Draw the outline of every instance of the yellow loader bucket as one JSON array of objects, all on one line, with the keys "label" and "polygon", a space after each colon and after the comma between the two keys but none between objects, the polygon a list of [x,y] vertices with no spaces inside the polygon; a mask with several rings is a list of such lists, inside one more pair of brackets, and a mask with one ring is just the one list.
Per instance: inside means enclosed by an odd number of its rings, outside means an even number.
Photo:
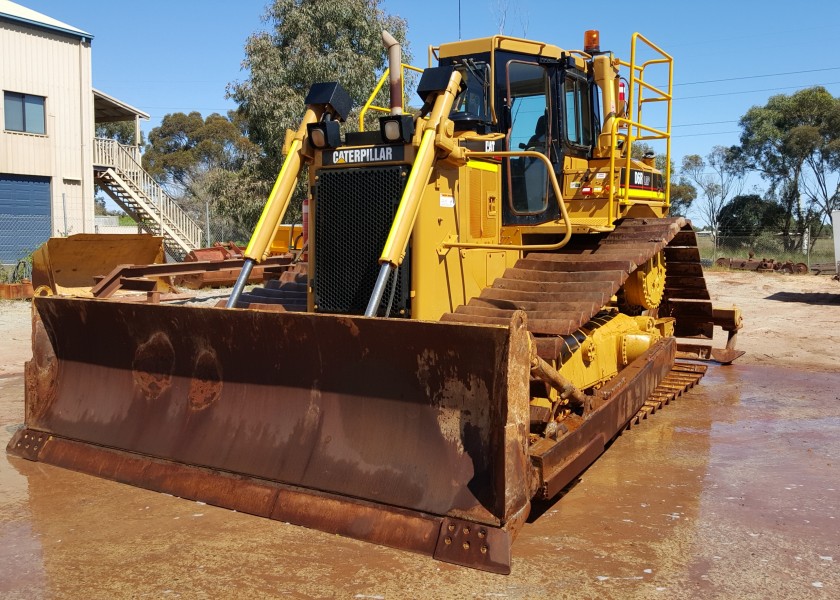
[{"label": "yellow loader bucket", "polygon": [[26,428],[18,431],[7,448],[13,454],[237,510],[427,554],[446,561],[502,573],[510,571],[510,543],[529,510],[532,493],[528,458],[529,392],[528,336],[522,316],[514,316],[510,327],[472,325],[312,314],[124,303],[47,296],[33,301],[33,359],[26,366]]},{"label": "yellow loader bucket", "polygon": [[77,234],[64,238],[51,238],[33,253],[33,265],[32,280],[36,293],[90,297],[95,277],[108,275],[118,265],[128,264],[139,265],[160,263],[164,262],[163,238],[146,234]]}]

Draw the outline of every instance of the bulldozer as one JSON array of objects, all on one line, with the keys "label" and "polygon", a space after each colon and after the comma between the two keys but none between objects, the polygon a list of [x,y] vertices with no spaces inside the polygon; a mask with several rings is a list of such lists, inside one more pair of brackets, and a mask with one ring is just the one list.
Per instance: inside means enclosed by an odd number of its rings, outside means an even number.
[{"label": "bulldozer", "polygon": [[[243,270],[221,306],[143,304],[80,298],[36,297],[33,307],[33,358],[26,366],[25,424],[7,446],[13,455],[228,508],[427,555],[454,564],[505,574],[511,570],[511,545],[536,503],[551,501],[597,459],[633,420],[697,383],[708,365],[691,359],[732,360],[742,319],[737,308],[713,308],[704,279],[694,231],[686,218],[670,216],[670,129],[673,59],[641,34],[632,36],[629,62],[601,49],[598,31],[587,31],[582,51],[501,35],[434,46],[416,85],[422,108],[407,111],[399,44],[385,32],[390,63],[353,131],[346,124],[353,102],[338,82],[312,84],[300,126],[286,135],[284,162],[244,256]],[[308,180],[305,262],[263,286],[246,288],[251,270],[269,256],[272,241],[304,172]],[[634,154],[632,145],[644,142],[662,145],[664,161]],[[715,326],[729,333],[725,348],[711,348]],[[660,106],[664,122],[655,127],[641,113]],[[376,105],[376,92],[388,82],[390,106]]]}]

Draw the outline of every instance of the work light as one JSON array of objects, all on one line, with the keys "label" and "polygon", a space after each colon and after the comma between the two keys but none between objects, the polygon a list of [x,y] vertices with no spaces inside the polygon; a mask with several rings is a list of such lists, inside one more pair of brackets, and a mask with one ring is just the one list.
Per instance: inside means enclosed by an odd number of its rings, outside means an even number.
[{"label": "work light", "polygon": [[387,143],[406,143],[410,142],[414,134],[414,121],[412,115],[391,115],[380,118],[380,129],[383,140]]},{"label": "work light", "polygon": [[340,127],[338,121],[325,121],[321,122],[307,124],[307,131],[311,145],[318,149],[333,148],[337,147],[341,144],[340,131]]}]

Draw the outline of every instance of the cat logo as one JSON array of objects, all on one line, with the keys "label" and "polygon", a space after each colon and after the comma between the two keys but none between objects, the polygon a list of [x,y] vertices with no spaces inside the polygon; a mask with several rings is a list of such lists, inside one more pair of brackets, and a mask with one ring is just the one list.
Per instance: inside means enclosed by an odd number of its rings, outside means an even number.
[{"label": "cat logo", "polygon": [[389,162],[402,160],[404,156],[404,150],[402,146],[373,146],[375,147],[352,148],[338,149],[330,151],[324,152],[323,157],[323,165],[329,165],[354,164],[358,163]]}]

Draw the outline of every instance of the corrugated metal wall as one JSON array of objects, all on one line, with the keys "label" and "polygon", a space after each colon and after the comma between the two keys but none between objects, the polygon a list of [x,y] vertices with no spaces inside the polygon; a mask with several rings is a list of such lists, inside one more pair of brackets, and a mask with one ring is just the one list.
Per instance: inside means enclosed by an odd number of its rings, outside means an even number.
[{"label": "corrugated metal wall", "polygon": [[0,173],[51,178],[52,235],[64,233],[65,213],[69,233],[93,232],[93,193],[92,145],[94,134],[90,41],[0,19],[0,92],[8,91],[45,97],[46,135],[4,131],[4,117],[0,113]]},{"label": "corrugated metal wall", "polygon": [[0,264],[13,265],[33,251],[50,237],[51,229],[51,206],[50,179],[46,177],[20,176],[0,173]]}]

